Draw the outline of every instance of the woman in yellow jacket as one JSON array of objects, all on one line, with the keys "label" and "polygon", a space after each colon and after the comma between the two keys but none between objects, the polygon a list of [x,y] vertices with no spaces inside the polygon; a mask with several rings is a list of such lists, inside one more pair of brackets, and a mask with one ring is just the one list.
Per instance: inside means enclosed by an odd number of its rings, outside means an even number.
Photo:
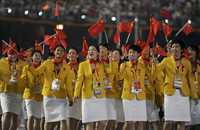
[{"label": "woman in yellow jacket", "polygon": [[123,86],[123,82],[122,78],[120,74],[121,54],[121,51],[118,49],[114,49],[111,56],[110,69],[110,76],[111,84],[112,88],[106,92],[107,98],[113,99],[115,101],[114,106],[114,107],[113,111],[116,112],[116,121],[109,127],[111,128],[106,128],[112,130],[119,129],[119,130],[123,129],[124,123],[124,117],[123,104],[121,98],[122,90]]},{"label": "woman in yellow jacket", "polygon": [[[69,117],[69,122],[70,130],[75,130],[79,129],[80,124],[81,120],[81,100],[79,100],[74,103],[73,104],[73,105],[69,107],[67,114],[68,119]],[[67,55],[68,63],[70,67],[70,72],[69,76],[70,74],[72,78],[73,79],[69,81],[72,81],[70,82],[73,89],[73,93],[74,95],[75,86],[77,77],[78,67],[79,66],[78,59],[78,54],[76,49],[70,48]]]},{"label": "woman in yellow jacket", "polygon": [[[144,82],[145,73],[144,64],[138,59],[140,55],[141,50],[138,45],[133,45],[129,48],[128,53],[128,55],[129,61],[121,64],[120,68],[121,76],[122,76],[124,81],[123,84],[122,99],[123,101],[124,115],[126,123],[126,130],[139,128],[137,129],[144,130],[145,128],[145,124],[147,121],[147,108],[146,106],[147,92]],[[138,124],[136,127],[136,122],[138,122]]]},{"label": "woman in yellow jacket", "polygon": [[190,128],[197,129],[198,129],[200,124],[200,95],[200,66],[198,63],[198,48],[196,46],[192,45],[191,45],[187,48],[190,55],[190,60],[192,64],[192,78],[191,76],[192,80],[192,86],[194,86],[197,93],[196,95],[193,94],[191,98],[191,121],[188,125],[192,127]]},{"label": "woman in yellow jacket", "polygon": [[181,56],[182,44],[181,46],[182,42],[177,40],[173,42],[172,47],[170,51],[171,52],[171,56],[166,57],[159,65],[161,71],[163,71],[165,75],[164,84],[163,82],[164,92],[164,112],[165,124],[164,129],[167,130],[171,130],[172,128],[172,122],[175,122],[181,126],[177,127],[181,130],[185,129],[185,122],[189,122],[191,120],[190,111],[190,106],[189,99],[190,95],[196,95],[195,89],[193,88],[195,87],[190,84],[192,83],[191,76],[192,72],[191,63],[185,58]]},{"label": "woman in yellow jacket", "polygon": [[93,130],[95,126],[94,127],[95,122],[98,122],[97,130],[101,130],[105,129],[105,125],[103,121],[107,121],[107,115],[106,94],[104,81],[105,77],[105,72],[103,64],[102,64],[97,61],[98,57],[98,52],[95,46],[91,46],[89,47],[88,56],[88,60],[85,61],[79,64],[78,74],[75,91],[74,95],[74,99],[75,101],[79,98],[81,98],[82,102],[82,122],[86,124],[86,130]]},{"label": "woman in yellow jacket", "polygon": [[7,130],[11,129],[13,130],[17,129],[17,127],[18,115],[20,114],[22,107],[22,95],[24,90],[24,86],[22,85],[20,77],[24,63],[19,60],[18,61],[17,53],[15,50],[11,49],[8,52],[8,57],[6,58],[2,58],[0,61],[0,76],[1,84],[0,89],[1,95],[0,97],[2,110],[3,112],[2,124],[2,128],[3,130]]},{"label": "woman in yellow jacket", "polygon": [[70,105],[71,103],[73,94],[72,89],[70,82],[70,80],[72,80],[70,73],[70,66],[67,64],[63,63],[64,53],[64,48],[60,45],[58,45],[54,51],[54,55],[55,55],[53,59],[49,59],[45,61],[36,69],[37,73],[44,76],[44,82],[42,91],[43,99],[43,103],[45,119],[45,129],[53,129],[55,123],[60,123],[60,128],[61,130],[65,130],[67,128],[66,123],[66,119],[67,119],[66,115],[69,103]]},{"label": "woman in yellow jacket", "polygon": [[27,126],[28,130],[39,129],[40,129],[40,122],[44,115],[43,112],[43,108],[42,101],[43,97],[41,93],[43,82],[43,76],[41,75],[37,75],[36,70],[36,69],[41,63],[42,58],[41,55],[42,55],[40,51],[34,51],[33,54],[32,58],[32,62],[30,65],[26,65],[23,69],[21,77],[22,81],[23,79],[24,84],[26,87],[24,92],[23,97],[25,101],[26,111],[28,119]]}]

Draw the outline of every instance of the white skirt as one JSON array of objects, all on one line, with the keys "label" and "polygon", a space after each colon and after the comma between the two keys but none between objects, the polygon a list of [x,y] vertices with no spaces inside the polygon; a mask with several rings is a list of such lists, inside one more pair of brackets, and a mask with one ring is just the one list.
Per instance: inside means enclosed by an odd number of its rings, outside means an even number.
[{"label": "white skirt", "polygon": [[115,105],[117,106],[115,106],[117,114],[117,120],[116,118],[117,122],[124,122],[125,121],[124,116],[123,104],[122,100],[116,99],[115,102],[116,100],[116,104]]},{"label": "white skirt", "polygon": [[43,117],[44,113],[43,115],[43,107],[42,102],[34,101],[36,100],[26,99],[25,101],[27,112],[27,116],[30,117],[32,116],[39,119]]},{"label": "white skirt", "polygon": [[89,99],[82,99],[82,122],[85,123],[94,122],[108,120],[107,107],[107,102],[105,98],[99,98],[93,97]]},{"label": "white skirt", "polygon": [[152,122],[157,121],[159,121],[159,109],[151,100],[147,100],[147,113],[148,121]]},{"label": "white skirt", "polygon": [[115,99],[107,98],[106,101],[107,105],[106,103],[107,109],[107,120],[116,120],[117,118],[116,102]]},{"label": "white skirt", "polygon": [[123,105],[124,113],[125,121],[147,121],[147,113],[146,100],[123,100]]},{"label": "white skirt", "polygon": [[27,110],[25,101],[24,99],[22,103],[22,107],[21,114],[23,119],[27,120],[28,118],[27,114]]},{"label": "white skirt", "polygon": [[200,100],[195,100],[197,101],[191,100],[191,122],[188,124],[193,125],[195,125],[200,124]]},{"label": "white skirt", "polygon": [[44,114],[45,116],[45,122],[55,122],[63,120],[66,120],[67,119],[66,115],[68,107],[68,104],[67,99],[60,99],[53,97],[48,97],[44,96],[43,99]]},{"label": "white skirt", "polygon": [[13,93],[9,93],[9,92],[7,93],[1,93],[0,97],[1,103],[2,112],[4,113],[9,112],[17,114],[15,115],[20,115],[22,107],[22,96],[19,94]]},{"label": "white skirt", "polygon": [[166,121],[180,121],[189,122],[191,119],[190,110],[190,106],[189,97],[185,97],[180,94],[180,90],[176,89],[176,90],[174,94],[175,95],[169,96],[165,95],[164,98],[164,117]]},{"label": "white skirt", "polygon": [[76,101],[73,105],[74,106],[69,106],[68,110],[67,111],[67,117],[69,118],[73,118],[79,120],[83,119],[82,118],[81,107],[81,100],[80,99]]}]

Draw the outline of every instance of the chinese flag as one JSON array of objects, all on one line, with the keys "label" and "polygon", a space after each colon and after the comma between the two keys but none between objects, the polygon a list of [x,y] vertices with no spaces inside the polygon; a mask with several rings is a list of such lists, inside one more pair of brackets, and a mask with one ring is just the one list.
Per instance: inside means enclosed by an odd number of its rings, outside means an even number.
[{"label": "chinese flag", "polygon": [[153,17],[151,17],[150,22],[149,32],[147,40],[147,44],[149,44],[153,43],[153,42],[155,38],[155,37],[160,29],[161,25],[160,22]]},{"label": "chinese flag", "polygon": [[88,47],[89,49],[88,44],[85,38],[83,38],[82,48],[81,53],[84,57],[86,57],[88,53]]},{"label": "chinese flag", "polygon": [[120,33],[117,31],[116,31],[113,38],[113,42],[117,44],[118,43],[120,43]]},{"label": "chinese flag", "polygon": [[152,28],[152,30],[155,37],[156,35],[160,29],[161,25],[159,21],[153,17],[150,19],[150,25]]},{"label": "chinese flag", "polygon": [[66,41],[67,41],[67,37],[64,32],[60,30],[56,30],[56,41],[59,43],[66,49],[68,45]]},{"label": "chinese flag", "polygon": [[150,25],[150,27],[147,39],[147,44],[149,44],[153,43],[153,42],[155,38],[152,27]]},{"label": "chinese flag", "polygon": [[117,30],[120,32],[124,32],[131,33],[133,28],[134,24],[133,22],[120,22],[117,26]]},{"label": "chinese flag", "polygon": [[172,32],[172,27],[169,25],[165,23],[163,23],[162,26],[163,31],[166,37],[170,36]]},{"label": "chinese flag", "polygon": [[104,31],[105,25],[105,23],[103,19],[101,19],[96,22],[96,23],[89,27],[88,31],[91,37],[96,38],[100,33]]},{"label": "chinese flag", "polygon": [[60,17],[60,8],[59,1],[56,1],[56,3],[54,11],[54,16],[58,17],[59,15]]},{"label": "chinese flag", "polygon": [[186,35],[190,34],[193,30],[191,24],[187,23],[186,24],[186,25],[184,29],[183,30],[183,31]]},{"label": "chinese flag", "polygon": [[45,35],[44,40],[45,44],[48,46],[49,46],[50,51],[53,52],[53,51],[57,45],[57,42],[55,37],[52,37],[48,35]]}]

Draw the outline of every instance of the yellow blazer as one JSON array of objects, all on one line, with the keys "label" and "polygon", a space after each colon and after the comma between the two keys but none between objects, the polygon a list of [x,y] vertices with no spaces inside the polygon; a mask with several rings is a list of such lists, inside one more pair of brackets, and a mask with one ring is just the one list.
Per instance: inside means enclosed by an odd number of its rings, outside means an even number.
[{"label": "yellow blazer", "polygon": [[[36,73],[36,69],[30,66],[31,65],[27,65],[25,66],[24,66],[21,77],[22,81],[23,79],[24,86],[26,86],[23,96],[24,99],[32,99],[38,101],[42,101],[43,96],[41,95],[43,94],[39,93],[35,94],[34,92],[35,82],[37,82],[41,90],[42,90],[43,82],[43,75],[40,75]],[[28,86],[25,85],[28,83]]]},{"label": "yellow blazer", "polygon": [[110,85],[113,87],[109,90],[106,90],[106,97],[109,98],[114,98],[119,99],[121,98],[122,88],[121,90],[122,86],[120,86],[119,81],[122,80],[120,73],[120,67],[118,62],[110,62],[109,65],[109,69],[107,69],[107,77],[108,77],[110,81]]},{"label": "yellow blazer", "polygon": [[104,86],[105,72],[104,67],[102,63],[96,63],[96,70],[93,74],[92,71],[92,69],[88,59],[85,61],[79,64],[79,66],[77,80],[74,95],[76,97],[82,97],[83,99],[90,98],[94,96],[95,96],[94,91],[93,85],[94,81],[100,83],[101,94],[97,96],[99,97],[97,98],[102,98],[106,96],[105,93],[105,84]]},{"label": "yellow blazer", "polygon": [[[131,62],[126,62],[121,64],[120,69],[121,76],[122,76],[124,81],[123,84],[122,99],[132,100],[133,99],[142,100],[147,99],[151,99],[152,97],[151,98],[152,85],[151,85],[153,80],[151,72],[152,71],[151,66],[148,66],[144,64],[142,58],[139,58],[136,64],[133,67]],[[141,85],[142,91],[136,94],[131,92],[132,83],[134,80],[138,80],[139,81]],[[149,81],[147,85],[145,85],[145,75],[147,75],[148,81]]]},{"label": "yellow blazer", "polygon": [[168,56],[170,57],[166,57],[162,62],[158,64],[159,69],[165,74],[165,78],[162,86],[164,87],[164,94],[171,95],[173,95],[175,91],[174,84],[175,75],[176,73],[180,75],[182,81],[182,85],[180,90],[182,95],[185,96],[190,96],[192,93],[192,95],[196,93],[194,87],[195,86],[191,86],[192,81],[191,76],[192,73],[191,68],[191,63],[186,58],[182,58],[181,61],[182,67],[179,68],[178,72],[176,72],[176,63],[174,58],[172,57],[174,56]]},{"label": "yellow blazer", "polygon": [[[43,86],[42,93],[43,96],[47,96],[59,98],[64,98],[68,97],[70,101],[73,97],[73,91],[72,87],[70,83],[71,78],[70,71],[70,66],[67,64],[65,64],[63,63],[60,71],[57,78],[54,70],[54,64],[51,59],[49,59],[45,61],[36,69],[36,71],[39,75],[43,75],[44,77],[44,82]],[[54,91],[51,89],[53,80],[55,79],[58,78],[60,81],[60,89],[58,91]]]},{"label": "yellow blazer", "polygon": [[11,77],[10,67],[9,63],[8,58],[2,58],[0,61],[0,81],[1,79],[0,88],[0,92],[11,92],[18,93],[22,94],[25,88],[25,87],[22,83],[20,77],[23,67],[25,64],[26,63],[19,60],[16,65],[16,66],[18,81],[16,85],[12,84],[9,83],[9,81]]},{"label": "yellow blazer", "polygon": [[76,70],[70,69],[69,73],[70,77],[70,81],[69,79],[70,82],[69,82],[72,87],[72,94],[74,98],[75,84],[76,86],[77,76],[77,72],[74,71]]},{"label": "yellow blazer", "polygon": [[200,99],[200,65],[197,65],[197,67],[195,73],[192,73],[191,77],[192,81],[191,85],[192,84],[191,86],[194,86],[194,88],[196,92],[195,94],[191,94],[193,100],[194,99]]}]

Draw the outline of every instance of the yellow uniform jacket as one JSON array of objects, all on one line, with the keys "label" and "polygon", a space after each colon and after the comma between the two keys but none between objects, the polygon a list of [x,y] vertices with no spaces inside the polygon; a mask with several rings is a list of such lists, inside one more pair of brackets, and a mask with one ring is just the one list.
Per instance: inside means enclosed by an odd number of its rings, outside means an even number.
[{"label": "yellow uniform jacket", "polygon": [[[132,100],[133,99],[141,100],[148,99],[152,99],[152,95],[151,93],[152,89],[152,85],[153,79],[152,72],[153,70],[151,65],[145,65],[142,58],[140,57],[135,65],[131,65],[133,64],[130,62],[122,63],[120,69],[121,76],[122,76],[124,80],[123,87],[122,95],[122,99]],[[131,93],[133,85],[134,87],[133,82],[135,81],[139,81],[142,91],[138,93]]]},{"label": "yellow uniform jacket", "polygon": [[23,67],[25,64],[25,63],[19,60],[16,64],[17,78],[17,83],[15,84],[10,84],[9,81],[11,77],[11,65],[9,63],[8,58],[2,58],[0,61],[0,81],[1,79],[0,88],[0,92],[11,92],[18,93],[22,94],[25,88],[25,87],[22,83],[20,77]]},{"label": "yellow uniform jacket", "polygon": [[[54,68],[54,64],[51,59],[47,59],[49,60],[44,61],[36,70],[39,75],[43,75],[44,77],[44,82],[43,86],[42,93],[43,96],[47,96],[59,98],[63,98],[68,97],[70,101],[73,97],[73,90],[70,81],[72,79],[70,73],[70,66],[67,64],[65,64],[63,63],[60,70],[58,74],[57,75]],[[54,79],[59,79],[60,83],[60,86],[59,90],[55,91],[52,90],[52,83]]]},{"label": "yellow uniform jacket", "polygon": [[[40,75],[36,73],[36,68],[31,67],[30,65],[26,65],[23,69],[22,73],[21,78],[22,79],[25,86],[26,86],[23,96],[24,99],[32,99],[38,101],[42,101],[43,96],[42,95],[40,90],[42,90],[43,82],[43,80],[44,76],[42,74]],[[39,92],[36,92],[37,91]]]},{"label": "yellow uniform jacket", "polygon": [[169,57],[164,58],[162,62],[158,64],[159,69],[163,72],[165,76],[164,76],[165,78],[162,86],[164,87],[164,94],[170,95],[169,96],[174,94],[175,90],[174,84],[175,76],[176,74],[180,76],[182,83],[182,85],[180,89],[182,95],[185,96],[195,95],[196,92],[195,91],[194,86],[191,85],[192,81],[191,75],[192,77],[191,65],[190,61],[185,58],[181,58],[181,65],[177,70],[175,59],[174,60],[173,56],[169,56]]},{"label": "yellow uniform jacket", "polygon": [[[88,98],[90,98],[94,96],[99,97],[97,98],[102,98],[106,96],[105,91],[105,86],[104,82],[105,76],[105,72],[103,64],[97,62],[96,65],[95,70],[92,70],[92,67],[89,61],[90,60],[87,60],[83,62],[79,64],[79,66],[77,80],[74,95],[76,97],[80,97],[80,95],[83,99]],[[97,89],[100,93],[101,94],[95,95],[94,93]]]}]

